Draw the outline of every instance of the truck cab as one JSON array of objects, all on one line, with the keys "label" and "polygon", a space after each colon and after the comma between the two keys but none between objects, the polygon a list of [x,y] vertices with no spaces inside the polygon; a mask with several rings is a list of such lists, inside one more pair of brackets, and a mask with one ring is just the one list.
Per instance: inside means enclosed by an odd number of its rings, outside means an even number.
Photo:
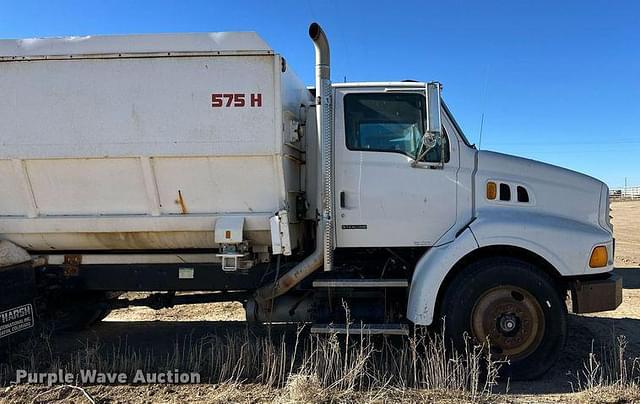
[{"label": "truck cab", "polygon": [[399,255],[407,251],[422,251],[411,273],[406,317],[414,324],[430,325],[447,323],[448,333],[458,337],[468,331],[478,342],[489,338],[496,354],[512,359],[511,371],[518,378],[536,377],[548,367],[566,337],[566,292],[571,294],[573,312],[580,313],[615,309],[621,302],[621,282],[613,274],[614,245],[609,215],[608,187],[600,181],[573,171],[528,159],[487,151],[481,151],[469,142],[441,97],[439,83],[386,82],[382,83],[341,83],[333,86],[336,248],[346,255],[361,248],[395,249]]}]

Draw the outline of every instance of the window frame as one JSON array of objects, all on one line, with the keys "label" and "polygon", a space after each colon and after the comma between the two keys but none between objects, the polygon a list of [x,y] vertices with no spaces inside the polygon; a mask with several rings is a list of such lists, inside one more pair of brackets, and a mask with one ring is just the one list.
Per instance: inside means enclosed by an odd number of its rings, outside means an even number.
[{"label": "window frame", "polygon": [[[420,113],[421,116],[423,129],[426,128],[426,95],[418,91],[389,92],[372,91],[368,92],[353,92],[344,94],[342,98],[344,140],[346,149],[350,151],[361,152],[367,152],[390,153],[403,155],[413,159],[417,156],[412,156],[403,151],[386,149],[374,149],[352,148],[349,144],[349,138],[347,132],[347,105],[346,98],[355,95],[387,95],[410,94],[415,94],[421,97],[424,101],[425,108],[422,109]],[[446,138],[447,152],[443,163],[449,163],[451,156],[450,137],[442,124],[442,138]],[[417,163],[430,164],[438,164],[441,162],[429,161],[421,161]],[[441,144],[445,144],[444,139]]]}]

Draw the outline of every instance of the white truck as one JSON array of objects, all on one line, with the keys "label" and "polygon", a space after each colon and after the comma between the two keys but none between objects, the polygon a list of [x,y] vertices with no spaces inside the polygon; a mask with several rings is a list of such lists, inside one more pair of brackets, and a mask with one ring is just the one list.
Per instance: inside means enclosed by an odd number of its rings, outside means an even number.
[{"label": "white truck", "polygon": [[[438,82],[331,83],[328,40],[317,23],[308,29],[316,51],[316,88],[306,88],[283,58],[254,33],[226,33],[76,37],[0,41],[0,337],[10,341],[44,320],[60,328],[86,326],[101,319],[113,308],[142,304],[155,308],[181,304],[220,301],[243,301],[249,322],[311,322],[311,332],[346,332],[344,301],[350,307],[350,333],[407,334],[411,326],[446,324],[445,331],[459,344],[465,332],[480,343],[488,338],[496,355],[510,359],[509,371],[516,378],[536,378],[552,365],[566,339],[567,295],[576,313],[613,310],[621,303],[621,280],[613,274],[614,249],[607,186],[594,178],[544,163],[476,149],[465,137],[441,97]],[[134,299],[115,298],[125,291],[155,291],[148,298]]]}]

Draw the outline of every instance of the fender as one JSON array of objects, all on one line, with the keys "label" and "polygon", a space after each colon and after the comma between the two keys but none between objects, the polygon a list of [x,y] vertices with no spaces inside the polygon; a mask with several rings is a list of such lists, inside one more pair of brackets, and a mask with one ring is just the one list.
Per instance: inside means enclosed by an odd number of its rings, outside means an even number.
[{"label": "fender", "polygon": [[[471,222],[468,227],[452,242],[432,248],[418,261],[412,279],[407,310],[407,318],[418,325],[431,325],[435,314],[436,300],[442,284],[449,271],[464,257],[478,248],[501,245],[523,248],[545,259],[563,276],[570,276],[606,272],[613,270],[613,241],[610,233],[598,227],[556,216],[534,214],[530,211],[515,212],[511,211],[485,210],[479,218]],[[591,252],[597,245],[606,245],[609,252],[609,261],[606,267],[594,269],[587,266]]]},{"label": "fender", "polygon": [[[600,227],[559,216],[537,213],[527,209],[485,209],[469,226],[480,247],[499,245],[519,247],[532,252],[543,258],[552,265],[561,276],[574,276],[612,271],[613,267],[613,242],[612,235]],[[600,268],[589,268],[589,260],[593,249],[599,245],[606,245],[609,255],[608,266]]]},{"label": "fender", "polygon": [[466,228],[460,235],[451,242],[429,249],[417,263],[412,279],[409,295],[407,311],[407,318],[418,325],[430,325],[433,320],[438,292],[442,283],[452,267],[461,259],[469,253],[478,248],[478,244],[469,228]]}]

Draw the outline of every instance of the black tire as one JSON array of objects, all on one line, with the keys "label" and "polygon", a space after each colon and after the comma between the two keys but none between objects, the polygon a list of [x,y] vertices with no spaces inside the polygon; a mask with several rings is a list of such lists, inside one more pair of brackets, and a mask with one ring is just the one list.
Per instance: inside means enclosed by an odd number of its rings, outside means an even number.
[{"label": "black tire", "polygon": [[567,311],[562,292],[557,287],[553,279],[541,269],[527,262],[518,259],[506,257],[482,259],[467,266],[454,278],[445,291],[441,304],[440,314],[445,323],[445,333],[452,339],[458,348],[464,348],[464,335],[471,336],[473,343],[481,343],[488,338],[491,343],[493,353],[500,357],[508,359],[510,363],[502,367],[504,376],[517,380],[528,380],[538,378],[551,368],[564,346],[567,332]]},{"label": "black tire", "polygon": [[111,310],[107,308],[109,300],[116,299],[122,293],[116,292],[82,292],[78,293],[70,293],[57,296],[48,303],[47,321],[48,319],[56,331],[77,330],[85,329],[107,317]]},{"label": "black tire", "polygon": [[[110,314],[112,310],[109,308],[101,308],[99,311],[98,316],[88,325],[91,325],[101,321],[105,318]],[[124,293],[122,292],[104,292],[104,301],[107,302],[111,300],[115,300]]]}]

